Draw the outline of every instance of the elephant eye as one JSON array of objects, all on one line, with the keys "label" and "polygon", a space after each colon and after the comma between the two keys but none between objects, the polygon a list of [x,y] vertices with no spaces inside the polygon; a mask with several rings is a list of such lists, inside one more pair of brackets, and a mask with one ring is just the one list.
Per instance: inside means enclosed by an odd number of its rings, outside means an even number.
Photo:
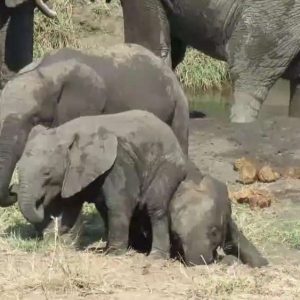
[{"label": "elephant eye", "polygon": [[43,176],[49,176],[50,174],[50,168],[44,168],[42,172]]},{"label": "elephant eye", "polygon": [[215,226],[213,226],[210,231],[210,233],[211,237],[216,238],[218,237],[219,233],[219,231],[217,227]]}]

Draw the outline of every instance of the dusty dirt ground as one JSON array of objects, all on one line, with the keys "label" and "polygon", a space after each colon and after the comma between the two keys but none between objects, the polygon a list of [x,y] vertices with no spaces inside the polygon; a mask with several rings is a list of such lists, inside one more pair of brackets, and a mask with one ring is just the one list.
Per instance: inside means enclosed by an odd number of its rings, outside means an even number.
[{"label": "dusty dirt ground", "polygon": [[[225,266],[221,264],[188,268],[177,262],[160,260],[155,262],[141,254],[130,252],[125,256],[115,257],[88,251],[90,244],[97,245],[103,230],[99,216],[90,208],[85,211],[85,244],[82,250],[77,251],[63,245],[56,238],[40,242],[30,238],[33,229],[24,221],[16,207],[0,211],[0,299],[75,299],[143,299],[147,300],[166,299],[299,299],[300,285],[300,220],[300,180],[281,179],[275,183],[265,184],[256,183],[251,187],[266,189],[274,194],[275,199],[269,208],[253,211],[246,205],[233,204],[233,214],[240,227],[270,261],[270,266],[259,269],[252,269],[244,265]],[[225,120],[209,118],[190,120],[190,157],[204,173],[208,173],[227,183],[230,189],[236,190],[241,188],[241,184],[236,182],[238,175],[231,166],[236,158],[246,155],[280,166],[285,165],[300,165],[300,120],[277,117],[269,120],[246,126],[228,124]],[[76,21],[90,31],[80,32],[80,38],[85,48],[95,48],[122,42],[122,17],[118,12],[113,20],[108,16],[91,15],[90,10],[75,14]]]}]

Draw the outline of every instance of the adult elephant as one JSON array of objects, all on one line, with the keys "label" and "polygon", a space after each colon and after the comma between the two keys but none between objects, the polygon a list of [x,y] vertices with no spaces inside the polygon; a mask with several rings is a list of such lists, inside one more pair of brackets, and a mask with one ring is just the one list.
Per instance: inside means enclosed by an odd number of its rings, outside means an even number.
[{"label": "adult elephant", "polygon": [[6,0],[4,1],[0,1],[0,87],[11,73],[13,74],[31,62],[33,58],[33,31],[34,9],[36,5],[46,16],[53,18],[57,14],[51,9],[41,0]]},{"label": "adult elephant", "polygon": [[289,112],[290,116],[300,117],[300,95],[299,74],[300,66],[298,62],[300,45],[300,25],[299,21],[300,9],[300,0],[291,1],[273,0],[229,0],[225,1],[213,0],[121,0],[124,18],[125,42],[137,43],[147,47],[156,54],[166,59],[168,63],[172,60],[173,69],[183,60],[187,44],[217,59],[223,60],[228,62],[234,90],[234,103],[231,109],[231,121],[238,123],[252,122],[257,118],[260,108],[273,84],[280,77],[290,80],[291,91]]}]

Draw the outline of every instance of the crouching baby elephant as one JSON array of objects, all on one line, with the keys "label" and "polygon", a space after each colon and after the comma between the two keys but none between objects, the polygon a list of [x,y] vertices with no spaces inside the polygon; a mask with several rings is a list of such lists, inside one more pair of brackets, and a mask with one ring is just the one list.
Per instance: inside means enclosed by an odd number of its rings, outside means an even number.
[{"label": "crouching baby elephant", "polygon": [[202,176],[199,171],[193,170],[179,186],[173,198],[170,203],[170,210],[172,249],[171,250],[173,256],[181,258],[189,265],[209,264],[217,259],[217,248],[221,247],[227,255],[233,255],[238,258],[244,263],[254,267],[260,267],[268,264],[267,260],[263,258],[256,248],[246,238],[238,229],[231,217],[231,205],[228,195],[227,188],[225,184],[209,176]]},{"label": "crouching baby elephant", "polygon": [[134,211],[138,208],[142,209],[146,208],[152,224],[152,250],[150,254],[157,256],[168,256],[170,246],[168,220],[168,204],[179,183],[184,179],[186,172],[185,156],[171,128],[148,111],[132,110],[116,114],[81,117],[68,122],[56,128],[48,129],[41,126],[35,127],[31,132],[23,154],[18,164],[19,182],[18,200],[21,211],[27,220],[41,230],[49,223],[51,215],[61,215],[60,233],[65,233],[72,229],[80,212],[84,201],[93,201],[107,220],[108,234],[108,251],[121,252],[127,249],[129,233],[130,221]]}]

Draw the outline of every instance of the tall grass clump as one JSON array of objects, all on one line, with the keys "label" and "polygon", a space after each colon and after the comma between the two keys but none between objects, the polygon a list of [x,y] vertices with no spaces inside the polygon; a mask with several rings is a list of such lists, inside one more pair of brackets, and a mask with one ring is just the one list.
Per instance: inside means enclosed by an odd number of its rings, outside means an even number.
[{"label": "tall grass clump", "polygon": [[80,44],[76,36],[76,31],[75,26],[72,19],[73,5],[73,0],[54,0],[53,3],[53,7],[57,13],[57,18],[51,19],[46,17],[40,12],[35,14],[34,28],[35,32],[34,37],[34,57],[37,58],[42,56],[46,53],[54,49],[59,49],[65,47],[79,48]]},{"label": "tall grass clump", "polygon": [[203,90],[204,91],[211,89],[221,89],[230,80],[226,62],[216,60],[194,49],[188,48],[185,58],[182,63],[178,65],[176,71],[182,84],[189,90],[195,92]]}]

